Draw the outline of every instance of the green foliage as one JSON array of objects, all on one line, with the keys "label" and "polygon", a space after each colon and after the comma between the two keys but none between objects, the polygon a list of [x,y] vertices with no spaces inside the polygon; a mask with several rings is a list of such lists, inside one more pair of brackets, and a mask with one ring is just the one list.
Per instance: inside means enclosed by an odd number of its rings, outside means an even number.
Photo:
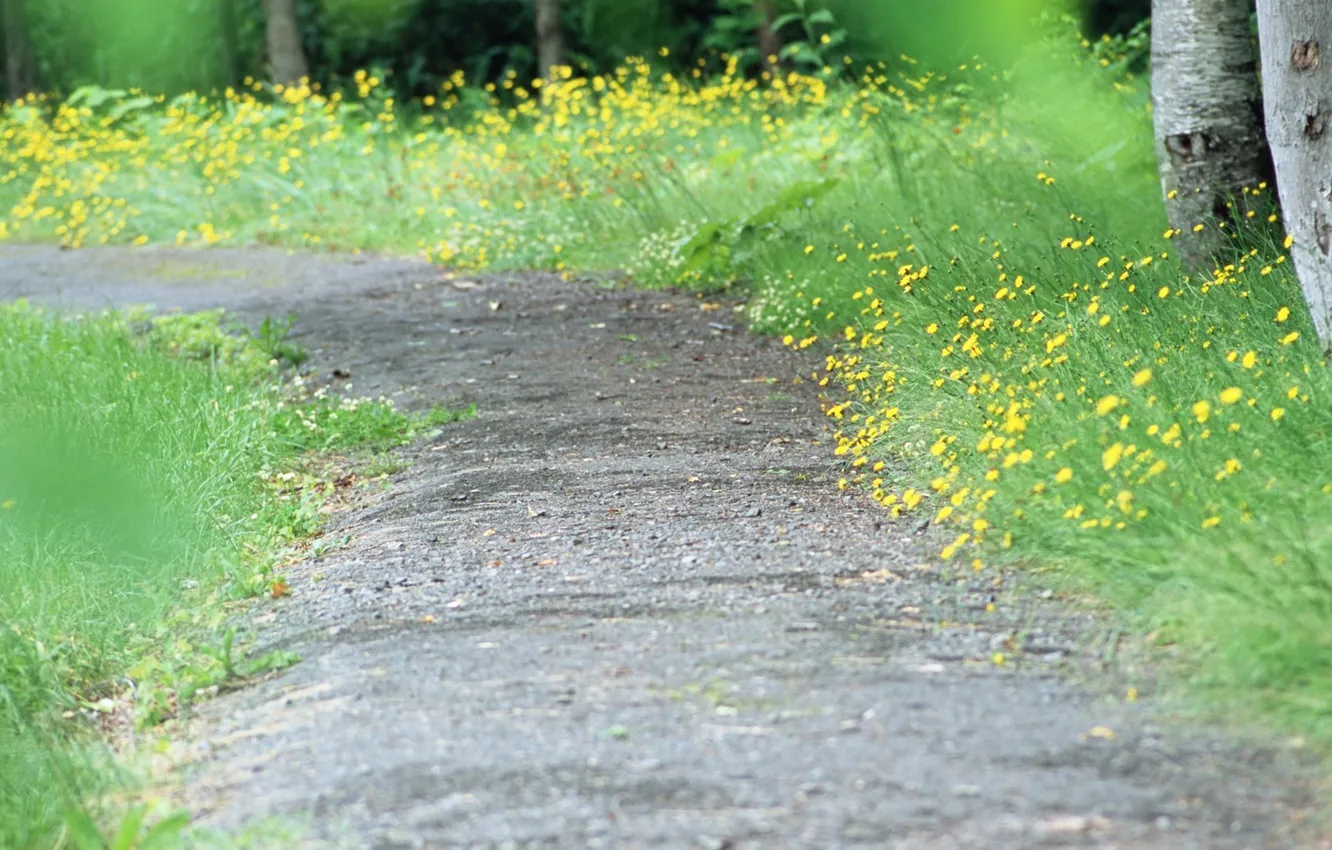
[{"label": "green foliage", "polygon": [[834,189],[840,181],[834,177],[819,181],[798,181],[783,188],[776,198],[750,215],[718,222],[708,220],[680,241],[673,250],[670,265],[675,275],[666,282],[674,284],[700,283],[728,285],[736,279],[740,269],[746,268],[763,242],[792,237],[792,229],[780,227],[779,223],[793,213],[809,213],[819,199]]},{"label": "green foliage", "polygon": [[[265,78],[264,12],[261,0],[28,0],[32,39],[43,83],[54,91],[67,93],[84,86],[172,93],[238,85],[242,76]],[[315,78],[328,86],[349,78],[356,69],[375,67],[387,72],[400,92],[420,95],[434,91],[458,69],[474,81],[499,80],[510,74],[525,82],[536,76],[531,0],[298,0],[303,43]],[[723,52],[735,58],[744,69],[757,73],[760,59],[755,36],[760,19],[752,0],[564,0],[562,6],[568,54],[575,65],[597,73],[608,71],[629,55],[649,56],[666,47],[673,67],[688,69]],[[774,24],[783,41],[782,61],[802,70],[839,69],[844,53],[857,62],[891,60],[912,49],[910,27],[884,18],[884,4],[855,0],[774,0]],[[1078,11],[1092,33],[1128,33],[1148,15],[1148,0],[1085,0]],[[964,11],[934,11],[929,16],[963,20]]]}]

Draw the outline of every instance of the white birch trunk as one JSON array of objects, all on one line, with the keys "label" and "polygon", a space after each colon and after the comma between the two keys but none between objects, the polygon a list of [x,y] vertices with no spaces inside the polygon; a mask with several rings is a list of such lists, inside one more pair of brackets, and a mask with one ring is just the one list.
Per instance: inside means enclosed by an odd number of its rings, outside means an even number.
[{"label": "white birch trunk", "polygon": [[1258,0],[1258,19],[1263,72],[1263,88],[1267,126],[1286,231],[1293,238],[1292,258],[1316,332],[1325,352],[1332,348],[1332,201],[1332,136],[1327,133],[1332,116],[1332,53],[1322,58],[1321,49],[1332,49],[1332,4],[1324,0]]},{"label": "white birch trunk", "polygon": [[1180,252],[1187,267],[1209,272],[1211,261],[1231,248],[1235,212],[1227,204],[1243,200],[1243,190],[1270,179],[1271,169],[1263,129],[1259,85],[1249,28],[1250,0],[1152,0],[1151,83],[1157,157],[1169,224],[1179,231]]}]

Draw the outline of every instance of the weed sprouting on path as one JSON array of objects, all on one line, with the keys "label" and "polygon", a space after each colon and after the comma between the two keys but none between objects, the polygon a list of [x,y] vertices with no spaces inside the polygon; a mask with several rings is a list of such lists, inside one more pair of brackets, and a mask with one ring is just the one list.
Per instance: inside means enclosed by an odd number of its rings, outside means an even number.
[{"label": "weed sprouting on path", "polygon": [[[27,847],[49,842],[62,826],[87,827],[82,806],[124,780],[90,732],[128,722],[158,722],[177,713],[194,695],[290,662],[285,654],[245,659],[227,619],[247,597],[282,593],[281,552],[318,527],[320,505],[332,487],[314,450],[387,448],[410,439],[423,424],[381,400],[341,400],[293,392],[269,353],[246,337],[225,332],[222,312],[150,319],[145,315],[58,318],[21,303],[0,308],[0,563],[0,792],[0,847]],[[440,410],[425,420],[434,424],[461,415]]]},{"label": "weed sprouting on path", "polygon": [[[151,105],[19,103],[0,117],[0,131],[15,139],[1,151],[0,239],[193,245],[241,242],[417,252],[453,268],[621,266],[643,285],[748,286],[750,323],[828,357],[811,379],[826,386],[850,486],[866,487],[892,514],[915,514],[949,531],[939,558],[970,573],[1016,558],[1059,566],[1065,579],[1119,604],[1160,644],[1177,646],[1190,680],[1226,702],[1271,711],[1290,727],[1332,742],[1331,574],[1332,476],[1327,460],[1329,375],[1312,338],[1280,236],[1270,237],[1260,213],[1236,239],[1235,258],[1205,277],[1189,277],[1177,264],[1158,195],[1145,90],[1125,70],[1124,43],[1053,40],[1042,65],[998,70],[979,60],[933,70],[911,62],[858,69],[850,82],[792,74],[767,88],[729,68],[706,80],[660,74],[638,59],[603,77],[568,76],[540,101],[515,79],[481,92],[456,79],[410,110],[394,104],[373,75],[360,75],[350,93],[254,86],[216,98],[189,95]],[[153,478],[135,485],[160,494],[165,486]],[[183,442],[182,469],[198,467]],[[1252,211],[1271,191],[1255,186]],[[240,401],[227,395],[214,418]]]}]

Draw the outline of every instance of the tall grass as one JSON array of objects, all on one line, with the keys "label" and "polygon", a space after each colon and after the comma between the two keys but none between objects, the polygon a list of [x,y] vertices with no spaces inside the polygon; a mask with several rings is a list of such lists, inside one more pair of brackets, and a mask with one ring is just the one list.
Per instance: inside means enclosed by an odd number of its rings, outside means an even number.
[{"label": "tall grass", "polygon": [[[826,387],[849,486],[864,487],[893,514],[919,513],[951,533],[939,563],[971,572],[1013,559],[1060,567],[1067,579],[1112,601],[1190,660],[1178,674],[1229,705],[1256,708],[1326,742],[1332,741],[1332,602],[1328,379],[1279,236],[1263,213],[1237,227],[1234,259],[1206,275],[1190,275],[1176,263],[1174,245],[1191,234],[1167,232],[1155,174],[1145,90],[1105,44],[1080,52],[1050,43],[1042,57],[1000,70],[977,60],[932,70],[909,61],[864,69],[847,84],[793,75],[769,88],[730,72],[686,78],[659,74],[637,59],[605,77],[565,80],[543,104],[513,79],[489,91],[454,83],[407,111],[379,95],[379,81],[365,75],[346,96],[299,88],[119,109],[113,103],[14,107],[0,125],[20,142],[0,154],[12,177],[0,186],[1,230],[11,238],[204,244],[245,240],[418,252],[451,266],[621,267],[642,284],[748,288],[752,324],[827,357],[811,379]],[[1271,190],[1255,186],[1244,207],[1258,209]]]},{"label": "tall grass", "polygon": [[[221,628],[226,602],[269,591],[280,580],[263,554],[314,528],[323,484],[293,464],[308,449],[393,446],[411,437],[418,425],[382,401],[311,397],[279,384],[275,363],[254,341],[223,332],[221,312],[155,318],[144,332],[130,330],[145,323],[112,315],[60,319],[20,303],[0,307],[0,564],[0,847],[48,846],[105,793],[131,781],[93,734],[111,713],[151,724],[171,714],[196,691],[234,675],[238,663]],[[425,421],[435,423],[458,418],[436,410]]]},{"label": "tall grass", "polygon": [[129,690],[124,671],[157,633],[166,611],[188,594],[187,583],[213,585],[235,556],[235,536],[259,504],[259,471],[275,457],[268,418],[272,391],[234,365],[219,369],[191,366],[132,341],[124,324],[114,319],[55,320],[21,304],[0,309],[0,563],[0,648],[0,733],[8,742],[0,750],[0,846],[26,847],[51,834],[66,808],[107,780],[96,758],[73,755],[84,746],[65,721]]}]

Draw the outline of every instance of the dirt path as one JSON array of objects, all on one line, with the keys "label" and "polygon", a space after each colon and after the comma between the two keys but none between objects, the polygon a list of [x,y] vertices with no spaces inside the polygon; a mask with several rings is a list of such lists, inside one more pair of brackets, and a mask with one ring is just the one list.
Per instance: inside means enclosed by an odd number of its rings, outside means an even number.
[{"label": "dirt path", "polygon": [[351,534],[351,544],[293,572],[291,597],[277,602],[264,641],[297,648],[304,662],[254,689],[217,699],[204,710],[201,746],[208,754],[189,774],[202,821],[230,827],[270,814],[309,818],[311,838],[351,847],[1031,848],[1035,847],[1246,848],[1303,846],[1290,827],[1307,798],[1282,752],[1246,749],[1168,726],[1148,700],[1129,705],[1061,683],[1053,671],[1093,656],[1097,625],[1029,592],[997,588],[984,572],[959,583],[936,567],[911,524],[890,525],[868,500],[836,491],[837,472],[813,390],[790,379],[813,365],[772,341],[744,335],[729,304],[708,312],[692,297],[611,289],[539,275],[490,276],[461,291],[425,265],[377,260],[333,261],[256,251],[76,252],[0,247],[0,296],[28,295],[69,304],[225,305],[248,319],[295,310],[316,371],[348,370],[356,393],[398,392],[403,404],[477,402],[481,414],[407,450],[413,464],[377,505],[339,517],[329,539]]}]

